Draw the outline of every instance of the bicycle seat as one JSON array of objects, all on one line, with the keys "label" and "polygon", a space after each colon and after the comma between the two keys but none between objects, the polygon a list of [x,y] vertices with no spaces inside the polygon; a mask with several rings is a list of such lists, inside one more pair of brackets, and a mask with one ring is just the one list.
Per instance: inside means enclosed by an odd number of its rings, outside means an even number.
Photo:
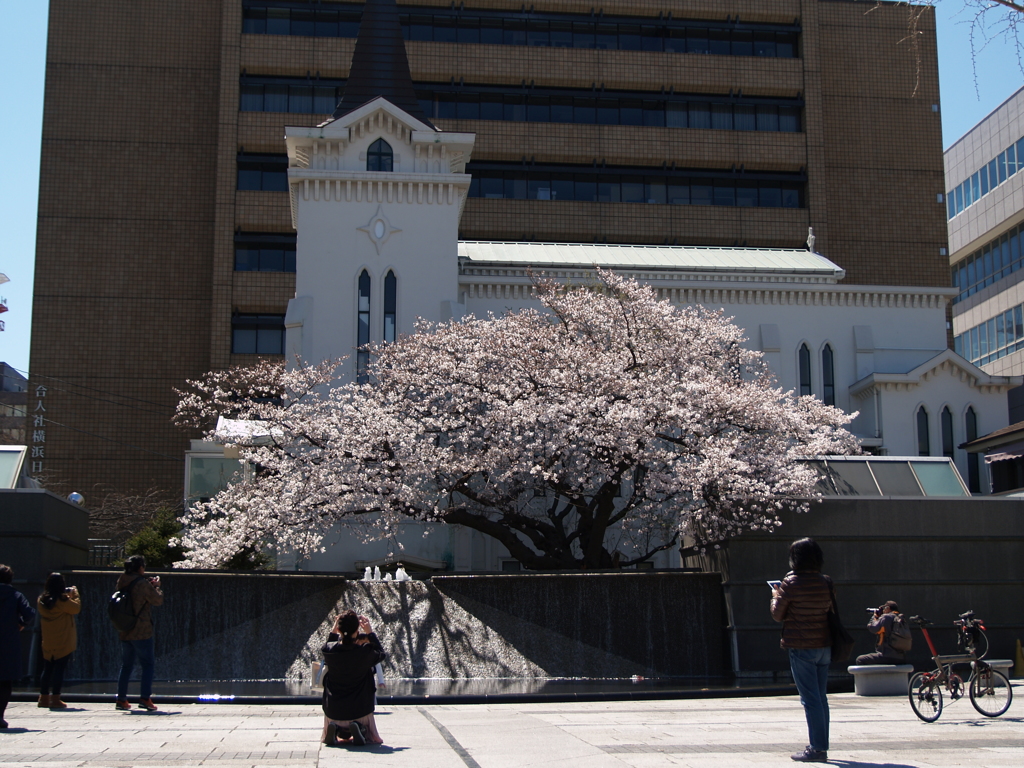
[{"label": "bicycle seat", "polygon": [[907,620],[911,623],[922,627],[925,626],[931,626],[933,622],[923,617],[919,616],[912,616]]}]

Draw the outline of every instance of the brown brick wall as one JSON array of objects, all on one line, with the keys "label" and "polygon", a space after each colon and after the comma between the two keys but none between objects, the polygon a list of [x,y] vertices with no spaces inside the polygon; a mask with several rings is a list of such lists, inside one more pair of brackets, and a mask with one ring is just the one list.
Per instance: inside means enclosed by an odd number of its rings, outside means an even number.
[{"label": "brown brick wall", "polygon": [[[235,191],[237,152],[284,153],[283,127],[316,124],[327,116],[239,112],[239,74],[347,77],[354,40],[241,34],[241,0],[183,0],[177,4],[113,0],[51,0],[32,366],[34,373],[101,389],[102,394],[59,383],[47,395],[53,425],[47,430],[45,469],[84,492],[96,481],[133,489],[155,482],[180,488],[186,435],[168,425],[176,386],[208,369],[253,361],[230,353],[231,312],[284,312],[295,287],[293,275],[233,272],[235,230],[291,232],[287,194]],[[919,56],[904,43],[906,8],[892,4],[804,0],[616,0],[600,4],[605,13],[757,21],[803,25],[801,58],[791,60],[409,42],[407,46],[414,80],[548,86],[712,93],[805,98],[804,132],[797,134],[439,120],[441,129],[477,133],[474,160],[633,164],[807,172],[807,209],[790,210],[470,199],[465,208],[460,235],[469,239],[521,239],[800,247],[813,224],[819,251],[847,270],[847,283],[946,285],[949,277],[938,249],[945,245],[941,141],[933,15],[926,12]],[[534,9],[589,14],[592,0],[533,0]],[[520,0],[467,0],[467,6],[520,10]],[[449,0],[402,0],[404,5],[449,7]],[[75,428],[139,447],[132,448],[80,434]]]}]

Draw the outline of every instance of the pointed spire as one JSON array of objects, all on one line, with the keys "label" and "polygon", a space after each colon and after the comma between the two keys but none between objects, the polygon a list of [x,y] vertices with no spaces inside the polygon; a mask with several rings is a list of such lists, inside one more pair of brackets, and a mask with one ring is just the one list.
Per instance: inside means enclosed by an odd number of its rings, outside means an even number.
[{"label": "pointed spire", "polygon": [[430,126],[434,127],[424,113],[415,94],[400,24],[396,0],[367,0],[362,15],[360,29],[353,56],[348,80],[342,97],[333,114],[335,120],[377,97],[383,97],[412,116]]}]

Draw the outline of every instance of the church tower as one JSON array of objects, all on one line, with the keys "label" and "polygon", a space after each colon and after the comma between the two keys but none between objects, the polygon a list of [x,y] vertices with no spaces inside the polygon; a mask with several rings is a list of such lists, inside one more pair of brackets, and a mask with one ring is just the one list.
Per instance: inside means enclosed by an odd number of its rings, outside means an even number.
[{"label": "church tower", "polygon": [[349,379],[363,377],[368,357],[359,347],[410,333],[418,317],[438,321],[458,314],[458,225],[472,178],[464,172],[475,142],[475,134],[442,132],[435,128],[423,112],[415,96],[395,0],[367,0],[346,87],[332,119],[314,128],[288,127],[286,133],[292,223],[297,231],[296,294],[287,307],[285,357],[313,364],[329,358],[349,357],[338,373]]}]

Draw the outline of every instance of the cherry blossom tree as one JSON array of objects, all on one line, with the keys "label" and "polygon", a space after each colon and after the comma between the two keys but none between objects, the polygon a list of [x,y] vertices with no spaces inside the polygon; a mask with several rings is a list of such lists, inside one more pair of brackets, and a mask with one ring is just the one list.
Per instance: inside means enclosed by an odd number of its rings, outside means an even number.
[{"label": "cherry blossom tree", "polygon": [[[272,544],[307,554],[317,550],[333,525],[349,525],[365,536],[393,536],[404,519],[460,524],[495,538],[529,570],[594,569],[641,562],[687,537],[698,545],[712,545],[746,530],[771,530],[784,507],[806,508],[815,494],[815,470],[798,461],[801,456],[857,452],[856,440],[844,427],[852,417],[815,399],[778,390],[759,353],[744,348],[742,331],[717,312],[658,301],[650,287],[601,271],[594,286],[570,287],[536,279],[535,292],[544,309],[434,324],[421,321],[415,334],[372,349],[369,384],[334,381],[335,362],[286,370],[284,364],[265,362],[252,368],[211,373],[183,394],[176,418],[181,425],[208,425],[214,417],[226,416],[258,423],[249,440],[238,440],[241,456],[256,468],[250,481],[235,484],[206,504],[186,512],[181,540],[188,553],[184,566],[214,567],[242,548]],[[210,438],[231,442],[230,434],[211,430]]]}]

